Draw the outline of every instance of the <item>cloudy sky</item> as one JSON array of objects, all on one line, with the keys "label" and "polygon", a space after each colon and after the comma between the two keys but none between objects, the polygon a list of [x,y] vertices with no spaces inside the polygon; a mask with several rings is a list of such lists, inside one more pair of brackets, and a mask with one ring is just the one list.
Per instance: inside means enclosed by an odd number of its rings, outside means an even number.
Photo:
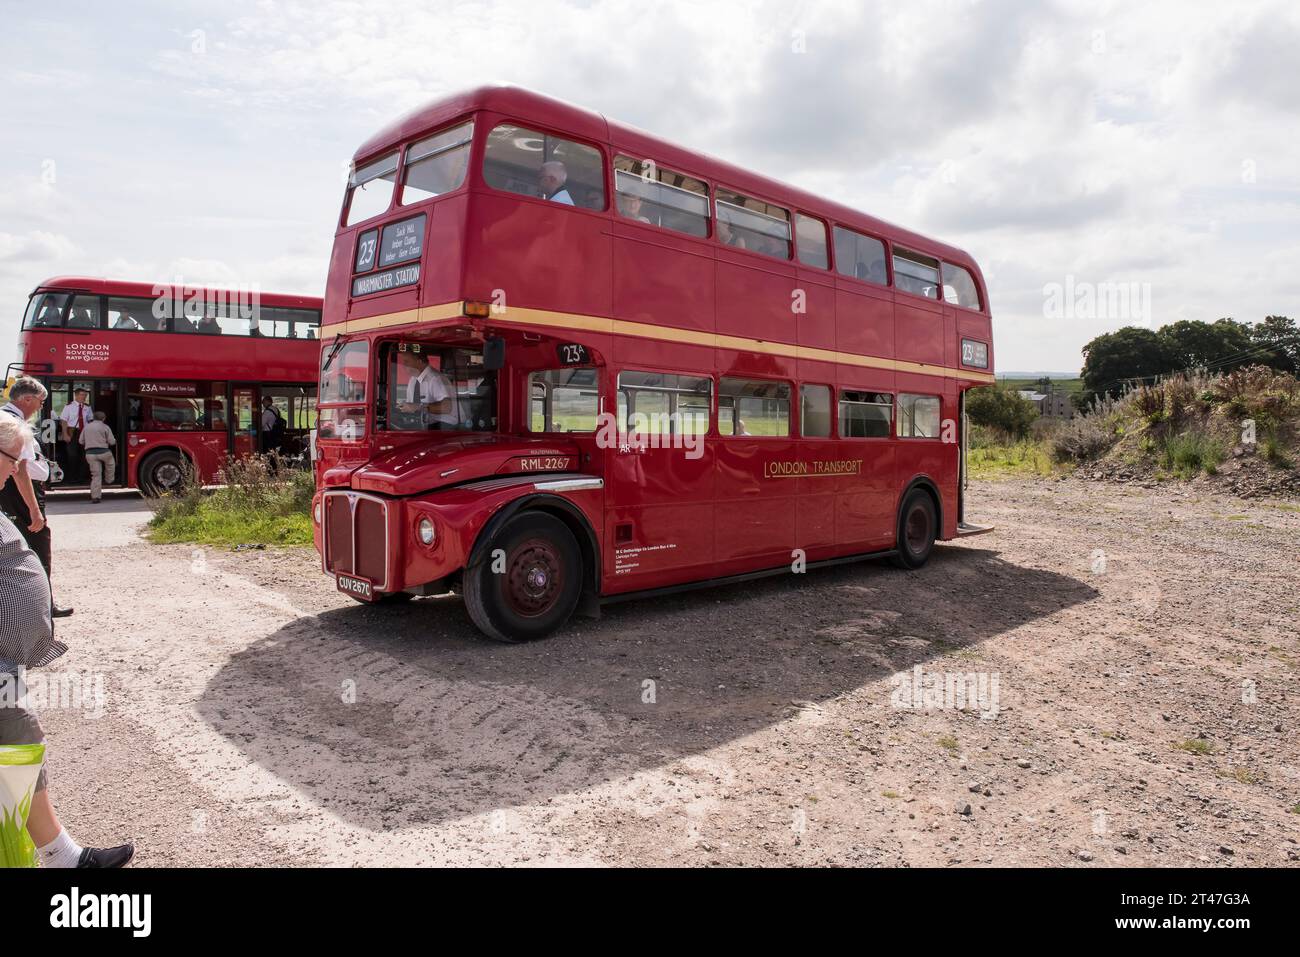
[{"label": "cloudy sky", "polygon": [[[256,284],[261,290],[321,294],[347,161],[358,144],[394,116],[451,90],[497,79],[529,86],[962,246],[978,258],[989,280],[1001,370],[1078,370],[1083,342],[1124,324],[1300,313],[1300,9],[1293,2],[1028,2],[977,0],[876,4],[860,2],[422,2],[72,2],[33,4],[3,0],[0,74],[0,360],[9,361],[26,296],[39,280],[61,272],[217,284]],[[1135,293],[1125,308],[1045,308],[1055,290]]]}]

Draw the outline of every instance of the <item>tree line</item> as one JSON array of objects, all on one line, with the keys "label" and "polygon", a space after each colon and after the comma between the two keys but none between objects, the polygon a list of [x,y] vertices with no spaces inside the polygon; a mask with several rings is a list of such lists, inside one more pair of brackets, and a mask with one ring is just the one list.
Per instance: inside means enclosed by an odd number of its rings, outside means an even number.
[{"label": "tree line", "polygon": [[1097,395],[1112,394],[1180,372],[1224,372],[1244,366],[1263,365],[1294,375],[1300,372],[1300,332],[1295,321],[1285,316],[1271,315],[1260,322],[1248,325],[1226,317],[1212,323],[1183,320],[1154,329],[1130,326],[1098,336],[1084,346],[1082,376],[1085,391],[1080,398],[1087,402]]}]

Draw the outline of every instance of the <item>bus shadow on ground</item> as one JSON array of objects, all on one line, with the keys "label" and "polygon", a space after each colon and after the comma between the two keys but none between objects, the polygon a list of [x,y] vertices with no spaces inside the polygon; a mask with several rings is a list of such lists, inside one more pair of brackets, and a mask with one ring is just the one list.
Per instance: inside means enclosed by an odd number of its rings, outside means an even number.
[{"label": "bus shadow on ground", "polygon": [[[237,654],[208,683],[197,707],[204,719],[249,758],[358,828],[384,832],[529,805],[614,782],[669,765],[819,708],[828,699],[851,694],[877,716],[888,713],[895,675],[1098,596],[1094,589],[1073,577],[1003,562],[995,552],[966,546],[941,548],[920,572],[903,572],[875,562],[610,606],[601,621],[577,620],[548,640],[528,645],[501,645],[479,638],[456,599],[427,599],[390,607],[351,606],[296,620]],[[937,670],[979,670],[976,653]]]}]

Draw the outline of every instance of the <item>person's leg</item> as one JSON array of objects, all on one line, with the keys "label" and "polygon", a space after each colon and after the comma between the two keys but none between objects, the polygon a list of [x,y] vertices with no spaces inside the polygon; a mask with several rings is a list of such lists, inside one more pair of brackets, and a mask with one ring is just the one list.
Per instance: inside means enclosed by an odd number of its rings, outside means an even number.
[{"label": "person's leg", "polygon": [[38,848],[47,846],[57,838],[62,829],[49,798],[47,789],[41,789],[34,793],[28,818],[27,828],[32,841]]},{"label": "person's leg", "polygon": [[90,471],[90,486],[91,502],[98,502],[102,494],[102,475],[104,466],[101,454],[87,454],[86,458]]}]

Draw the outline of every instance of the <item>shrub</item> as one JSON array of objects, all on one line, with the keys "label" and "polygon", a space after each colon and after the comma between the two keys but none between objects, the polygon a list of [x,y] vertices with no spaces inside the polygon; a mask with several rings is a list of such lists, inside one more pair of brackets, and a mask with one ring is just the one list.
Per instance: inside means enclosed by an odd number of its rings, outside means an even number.
[{"label": "shrub", "polygon": [[1019,440],[1027,438],[1033,423],[1039,416],[1033,403],[1019,395],[1016,391],[995,386],[986,386],[970,390],[966,395],[966,412],[972,423],[1002,432],[1011,439]]},{"label": "shrub", "polygon": [[1226,450],[1223,444],[1202,430],[1190,430],[1183,433],[1171,436],[1166,439],[1164,450],[1164,463],[1166,467],[1183,478],[1191,478],[1203,471],[1209,474],[1216,474],[1218,465],[1226,458]]},{"label": "shrub", "polygon": [[1113,428],[1109,427],[1104,414],[1091,414],[1077,417],[1059,430],[1052,441],[1053,457],[1060,462],[1082,462],[1094,460],[1101,457],[1115,444],[1116,436]]}]

